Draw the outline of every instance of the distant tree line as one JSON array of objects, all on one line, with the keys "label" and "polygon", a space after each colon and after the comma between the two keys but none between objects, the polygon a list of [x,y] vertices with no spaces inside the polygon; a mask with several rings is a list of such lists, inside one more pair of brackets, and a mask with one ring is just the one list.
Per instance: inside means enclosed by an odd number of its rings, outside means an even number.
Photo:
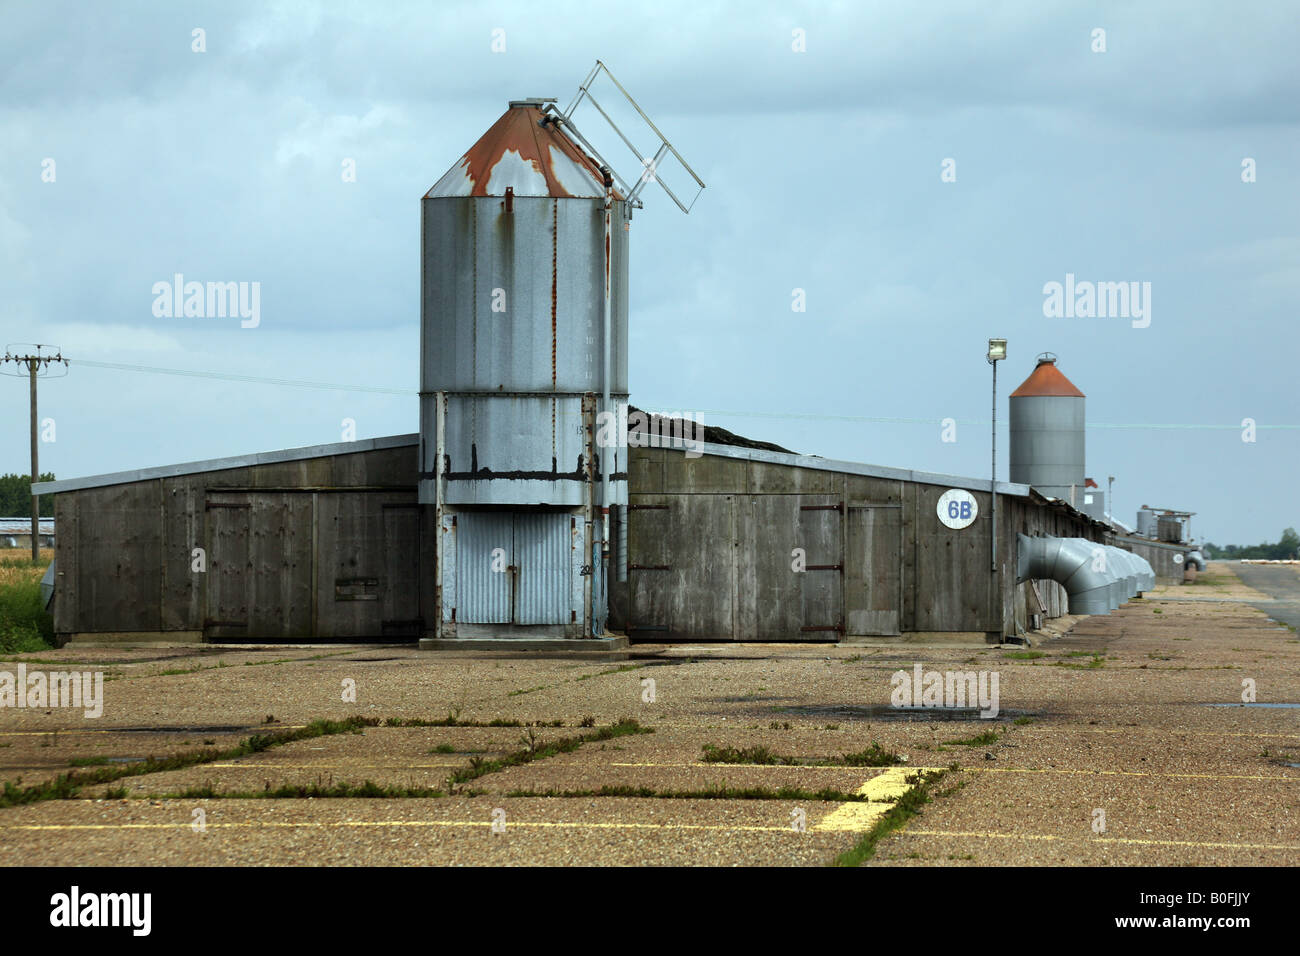
[{"label": "distant tree line", "polygon": [[1206,557],[1220,559],[1249,559],[1292,560],[1300,556],[1300,535],[1295,528],[1289,527],[1282,533],[1280,540],[1275,543],[1264,543],[1249,546],[1233,545],[1219,546],[1208,542],[1202,547]]},{"label": "distant tree line", "polygon": [[[0,517],[30,517],[31,507],[31,482],[30,475],[6,474],[0,477]],[[39,514],[43,517],[54,517],[54,495],[43,495],[39,501]],[[40,475],[40,481],[52,481],[56,478],[53,473],[44,473]]]}]

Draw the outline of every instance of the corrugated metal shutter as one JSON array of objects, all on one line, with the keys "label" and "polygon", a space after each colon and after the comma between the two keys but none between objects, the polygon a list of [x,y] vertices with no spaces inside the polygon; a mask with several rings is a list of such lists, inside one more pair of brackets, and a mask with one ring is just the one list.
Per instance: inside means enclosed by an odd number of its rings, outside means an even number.
[{"label": "corrugated metal shutter", "polygon": [[[511,594],[513,573],[509,568],[517,564],[514,556],[512,515],[507,512],[466,512],[457,515],[456,548],[457,593],[459,598],[458,620],[467,623],[504,624],[511,622]],[[503,549],[495,558],[493,552],[497,549]]]},{"label": "corrugated metal shutter", "polygon": [[525,625],[568,623],[568,612],[571,559],[571,516],[563,513],[518,513],[514,522],[514,545],[518,575],[515,623]]}]

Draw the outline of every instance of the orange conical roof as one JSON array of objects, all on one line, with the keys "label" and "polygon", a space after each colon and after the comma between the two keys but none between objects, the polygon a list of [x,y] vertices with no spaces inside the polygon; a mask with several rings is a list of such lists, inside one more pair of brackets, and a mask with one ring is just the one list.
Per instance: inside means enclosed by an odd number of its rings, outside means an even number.
[{"label": "orange conical roof", "polygon": [[1011,394],[1011,398],[1026,397],[1049,397],[1053,396],[1086,397],[1056,366],[1056,356],[1047,355],[1039,358],[1037,366],[1027,379]]},{"label": "orange conical roof", "polygon": [[550,121],[542,125],[544,100],[525,100],[511,103],[509,108],[493,125],[431,189],[424,198],[504,196],[507,188],[511,188],[515,196],[598,198],[605,196],[604,177],[597,162],[582,150]]}]

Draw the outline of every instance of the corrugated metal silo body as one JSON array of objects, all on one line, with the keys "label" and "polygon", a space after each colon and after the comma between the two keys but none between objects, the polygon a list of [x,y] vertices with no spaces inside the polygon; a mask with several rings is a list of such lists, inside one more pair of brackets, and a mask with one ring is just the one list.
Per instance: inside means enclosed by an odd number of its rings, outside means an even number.
[{"label": "corrugated metal silo body", "polygon": [[[585,433],[583,394],[600,394],[603,388],[604,209],[602,199],[516,198],[509,214],[497,198],[424,199],[425,250],[422,360],[421,433],[425,438],[421,501],[434,503],[435,393],[446,390],[447,504],[583,504]],[[611,401],[627,403],[627,232],[623,229],[621,201],[612,212],[618,228],[612,232]],[[611,504],[626,504],[626,462],[613,460],[619,450],[611,448]]]},{"label": "corrugated metal silo body", "polygon": [[1076,507],[1083,503],[1085,480],[1085,396],[1055,367],[1055,358],[1043,358],[1029,378],[1010,396],[1010,479],[1013,483],[1028,484],[1041,493],[1067,501],[1071,501],[1072,489]]},{"label": "corrugated metal silo body", "polygon": [[[544,118],[536,103],[515,104],[430,191],[422,203],[421,503],[439,509],[442,597],[438,637],[483,636],[511,627],[529,630],[516,636],[583,636],[604,631],[605,615],[601,561],[602,507],[627,504],[626,447],[600,447],[619,406],[627,402],[628,229],[622,197],[609,193],[599,168]],[[609,409],[604,407],[606,289],[609,295]],[[609,501],[602,501],[601,468],[608,472]]]}]

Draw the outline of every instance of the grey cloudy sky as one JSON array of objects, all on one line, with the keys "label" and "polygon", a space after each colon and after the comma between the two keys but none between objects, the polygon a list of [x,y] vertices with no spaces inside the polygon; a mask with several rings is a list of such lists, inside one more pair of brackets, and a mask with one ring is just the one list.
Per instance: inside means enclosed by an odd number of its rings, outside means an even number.
[{"label": "grey cloudy sky", "polygon": [[[1044,349],[1088,396],[1088,474],[1116,477],[1116,515],[1130,522],[1141,503],[1196,510],[1193,531],[1220,543],[1267,540],[1300,521],[1294,491],[1300,429],[1297,404],[1295,303],[1300,297],[1300,6],[1290,3],[670,3],[626,5],[544,3],[7,3],[0,35],[0,343],[56,342],[72,359],[411,390],[410,396],[294,388],[82,366],[42,387],[42,416],[56,420],[56,441],[42,445],[42,467],[64,477],[340,440],[340,420],[355,418],[358,438],[417,430],[420,197],[517,97],[570,98],[598,56],[630,90],[709,185],[688,217],[655,192],[632,223],[630,375],[633,401],[643,407],[702,412],[705,421],[822,456],[984,477],[989,467],[987,337],[1008,337],[1010,358],[1000,366],[1000,409]],[[152,286],[178,273],[190,279],[261,282],[261,322],[154,317]],[[1080,280],[1151,282],[1151,320],[1044,317],[1043,286],[1070,273]],[[27,470],[26,388],[0,378],[0,472]],[[959,420],[957,442],[941,442],[942,418]],[[1257,442],[1242,442],[1242,419],[1258,422]],[[793,289],[806,290],[807,312],[791,311]],[[1242,182],[1242,159],[1256,161],[1257,182]],[[1007,476],[1006,429],[1001,426],[999,475]],[[206,53],[191,51],[194,28],[205,30]],[[343,160],[356,160],[356,183],[342,181]],[[956,182],[940,181],[946,158],[956,160]],[[1094,28],[1105,29],[1106,52],[1092,52]],[[493,30],[505,30],[505,52],[492,52]],[[42,181],[43,160],[55,160],[55,182]]]}]

